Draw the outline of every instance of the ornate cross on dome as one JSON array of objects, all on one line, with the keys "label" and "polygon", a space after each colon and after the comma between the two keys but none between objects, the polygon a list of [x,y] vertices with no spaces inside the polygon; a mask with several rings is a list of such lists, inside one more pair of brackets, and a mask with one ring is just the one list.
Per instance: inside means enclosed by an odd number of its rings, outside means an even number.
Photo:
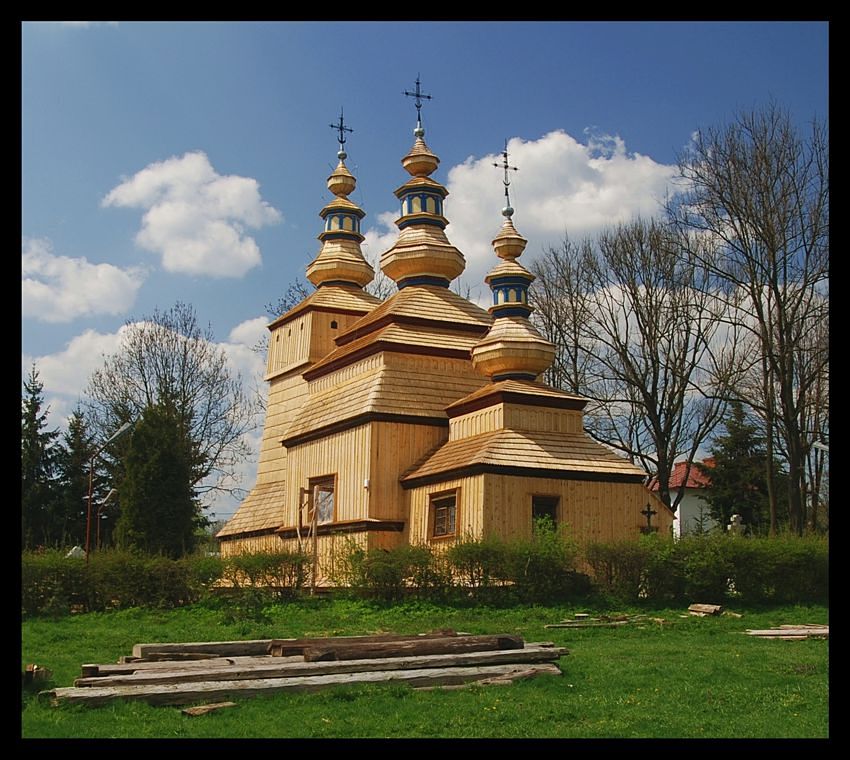
[{"label": "ornate cross on dome", "polygon": [[339,152],[338,157],[343,160],[346,157],[344,147],[346,141],[345,132],[353,133],[353,129],[345,126],[344,121],[343,109],[341,107],[341,110],[338,123],[328,125],[333,129],[337,130],[338,132]]},{"label": "ornate cross on dome", "polygon": [[417,73],[417,78],[415,83],[416,87],[415,92],[405,91],[402,93],[406,96],[415,98],[415,106],[417,110],[417,128],[421,128],[421,115],[422,99],[431,100],[432,96],[421,92],[420,85],[420,77]]},{"label": "ornate cross on dome", "polygon": [[502,153],[502,164],[494,163],[493,166],[504,169],[503,184],[505,188],[506,207],[503,210],[503,214],[509,217],[513,214],[513,210],[510,204],[509,191],[510,180],[509,175],[509,170],[518,171],[518,168],[514,166],[510,166],[508,162],[507,139],[505,139],[505,147]]}]

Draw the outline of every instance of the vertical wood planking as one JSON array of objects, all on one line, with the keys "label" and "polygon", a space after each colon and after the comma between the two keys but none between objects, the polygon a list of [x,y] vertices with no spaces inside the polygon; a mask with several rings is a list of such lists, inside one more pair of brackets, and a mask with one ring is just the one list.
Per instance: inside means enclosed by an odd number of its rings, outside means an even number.
[{"label": "vertical wood planking", "polygon": [[292,447],[287,451],[287,473],[286,482],[287,504],[287,525],[295,525],[297,521],[297,508],[301,488],[307,488],[311,478],[336,474],[335,509],[335,521],[346,521],[364,519],[368,516],[368,490],[364,486],[364,481],[370,477],[371,430],[369,423]]}]

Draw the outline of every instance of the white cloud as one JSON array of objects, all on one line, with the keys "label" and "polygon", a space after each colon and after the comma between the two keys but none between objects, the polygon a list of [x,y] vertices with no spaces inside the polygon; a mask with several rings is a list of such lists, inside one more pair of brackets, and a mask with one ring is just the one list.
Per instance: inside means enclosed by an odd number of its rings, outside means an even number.
[{"label": "white cloud", "polygon": [[267,334],[267,326],[270,321],[268,317],[261,316],[252,319],[246,320],[234,327],[229,334],[229,342],[251,347],[255,346],[262,337]]},{"label": "white cloud", "polygon": [[136,241],[140,247],[161,255],[163,268],[167,271],[216,277],[241,277],[248,271],[261,263],[261,253],[254,239],[245,233],[245,227],[258,228],[279,222],[283,215],[261,198],[257,180],[233,175],[222,176],[215,171],[205,153],[197,151],[151,164],[111,190],[102,201],[102,205],[145,209]]},{"label": "white cloud", "polygon": [[[511,205],[515,208],[514,223],[522,235],[528,239],[525,263],[549,245],[559,245],[566,231],[572,238],[580,238],[610,224],[628,220],[637,215],[651,217],[659,212],[676,173],[676,166],[659,164],[647,156],[628,152],[621,137],[589,133],[586,145],[557,129],[536,140],[510,139],[508,146],[511,164],[519,167],[519,171],[511,174]],[[447,232],[450,241],[462,251],[468,262],[462,281],[475,287],[497,262],[490,242],[498,232],[503,220],[500,213],[504,205],[504,191],[499,170],[492,166],[500,160],[500,155],[488,155],[480,158],[471,157],[449,170],[446,185],[450,195],[446,202],[446,215],[450,222]],[[393,213],[378,214],[378,227],[366,230],[366,239],[384,252],[396,239]]]},{"label": "white cloud", "polygon": [[145,273],[139,268],[122,269],[108,263],[92,264],[85,258],[73,258],[55,255],[50,240],[23,238],[22,243],[22,304],[24,316],[48,322],[68,322],[79,317],[100,314],[122,315],[133,304],[138,290],[145,279]]}]

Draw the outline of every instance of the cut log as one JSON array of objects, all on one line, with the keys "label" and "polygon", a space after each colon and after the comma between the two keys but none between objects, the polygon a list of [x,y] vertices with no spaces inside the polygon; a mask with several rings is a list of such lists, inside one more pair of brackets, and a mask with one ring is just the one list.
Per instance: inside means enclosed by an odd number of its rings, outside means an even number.
[{"label": "cut log", "polygon": [[305,661],[312,662],[335,660],[357,660],[371,658],[390,658],[408,655],[428,655],[483,651],[510,650],[522,649],[524,645],[523,638],[516,636],[500,635],[502,636],[476,636],[437,638],[410,639],[405,641],[385,642],[337,643],[322,647],[316,646],[304,647],[303,654]]},{"label": "cut log", "polygon": [[697,603],[695,604],[691,604],[688,608],[689,612],[694,613],[700,613],[704,615],[717,615],[722,613],[723,607],[719,605],[707,604],[701,604]]},{"label": "cut log", "polygon": [[258,640],[209,642],[158,643],[136,644],[133,648],[133,657],[139,658],[144,657],[150,653],[207,653],[219,655],[238,655],[245,656],[266,654],[271,639]]},{"label": "cut log", "polygon": [[[354,644],[411,641],[416,641],[427,639],[454,637],[461,635],[451,629],[440,629],[430,633],[416,635],[406,634],[380,634],[356,636],[330,637],[310,637],[286,639],[272,639],[267,652],[273,656],[285,656],[302,655],[306,647],[323,647],[340,644]],[[461,634],[467,636],[470,634]]]},{"label": "cut log", "polygon": [[204,669],[182,669],[171,671],[146,671],[128,675],[82,678],[76,680],[73,685],[77,688],[142,684],[186,683],[201,681],[245,680],[378,671],[512,664],[522,668],[530,664],[552,662],[569,653],[567,649],[549,646],[530,645],[520,650],[510,650],[401,657],[389,659],[383,658],[341,661],[305,662],[300,658],[290,658],[290,663],[281,658],[266,657],[262,663],[245,663],[228,667]]},{"label": "cut log", "polygon": [[[100,705],[119,699],[142,700],[151,704],[185,704],[204,700],[224,698],[231,695],[246,696],[279,692],[311,691],[338,685],[380,683],[406,683],[416,686],[462,683],[490,678],[498,678],[517,670],[516,664],[368,672],[285,678],[168,684],[78,688],[74,687],[60,688],[42,692],[40,696],[50,698],[54,703]],[[541,665],[542,672],[555,674],[548,665]]]},{"label": "cut log", "polygon": [[181,713],[190,716],[198,716],[222,709],[236,706],[236,702],[222,702],[196,706],[182,709]]}]

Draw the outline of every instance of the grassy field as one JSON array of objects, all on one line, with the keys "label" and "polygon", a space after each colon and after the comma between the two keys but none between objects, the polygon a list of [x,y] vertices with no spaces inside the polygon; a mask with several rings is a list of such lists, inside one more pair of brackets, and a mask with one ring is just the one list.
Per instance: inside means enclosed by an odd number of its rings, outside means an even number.
[{"label": "grassy field", "polygon": [[[22,632],[22,665],[35,662],[54,671],[53,686],[70,686],[83,662],[114,662],[137,642],[214,640],[315,635],[344,635],[381,632],[418,633],[445,626],[472,633],[508,633],[522,635],[527,641],[550,640],[571,650],[560,662],[563,677],[543,677],[505,687],[478,687],[456,691],[419,692],[402,685],[341,687],[321,693],[236,699],[237,707],[200,717],[184,717],[177,708],[123,702],[99,708],[71,706],[53,707],[26,691],[22,697],[22,737],[84,738],[433,737],[679,738],[710,737],[811,738],[828,736],[828,643],[822,640],[788,641],[758,639],[741,634],[747,628],[766,628],[785,623],[827,623],[829,610],[821,605],[738,610],[744,617],[681,617],[684,609],[644,610],[577,607],[451,607],[415,602],[389,607],[341,599],[318,599],[266,608],[266,620],[225,623],[224,611],[202,607],[163,611],[138,609],[24,621]],[[607,629],[543,629],[576,612],[640,612],[669,621]]]}]

